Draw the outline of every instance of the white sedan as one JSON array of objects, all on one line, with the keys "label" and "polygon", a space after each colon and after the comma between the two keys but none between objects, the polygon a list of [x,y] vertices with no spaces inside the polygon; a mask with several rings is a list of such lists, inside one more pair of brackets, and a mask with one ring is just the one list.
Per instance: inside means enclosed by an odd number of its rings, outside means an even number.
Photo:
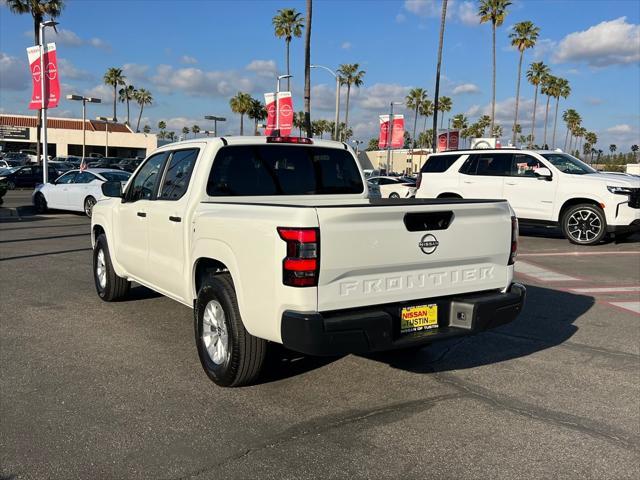
[{"label": "white sedan", "polygon": [[380,192],[382,198],[410,198],[415,197],[416,191],[416,187],[415,183],[403,181],[401,178],[388,176],[378,176],[374,177],[370,177],[366,180],[371,184],[378,185]]},{"label": "white sedan", "polygon": [[106,197],[102,195],[101,185],[107,181],[121,181],[124,187],[131,174],[127,172],[115,169],[107,169],[93,168],[82,171],[76,169],[65,173],[50,183],[37,186],[32,196],[33,203],[39,213],[45,213],[49,208],[56,209],[78,211],[83,211],[91,218],[92,209],[96,202]]}]

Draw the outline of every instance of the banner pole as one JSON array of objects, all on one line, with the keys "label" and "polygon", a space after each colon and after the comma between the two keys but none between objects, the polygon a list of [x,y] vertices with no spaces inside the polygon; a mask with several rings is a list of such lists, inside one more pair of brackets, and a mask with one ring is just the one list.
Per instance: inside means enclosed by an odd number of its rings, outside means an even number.
[{"label": "banner pole", "polygon": [[44,184],[48,183],[48,160],[47,129],[47,113],[45,96],[46,90],[45,85],[46,79],[46,75],[44,61],[45,49],[46,45],[44,32],[45,28],[44,24],[40,22],[40,60],[41,82],[41,92],[42,114],[42,140],[43,148],[42,154],[43,176],[43,182]]},{"label": "banner pole", "polygon": [[389,175],[390,158],[391,154],[391,148],[393,128],[393,108],[394,104],[392,101],[390,104],[390,110],[389,121],[387,131],[387,150],[386,171],[386,175]]}]

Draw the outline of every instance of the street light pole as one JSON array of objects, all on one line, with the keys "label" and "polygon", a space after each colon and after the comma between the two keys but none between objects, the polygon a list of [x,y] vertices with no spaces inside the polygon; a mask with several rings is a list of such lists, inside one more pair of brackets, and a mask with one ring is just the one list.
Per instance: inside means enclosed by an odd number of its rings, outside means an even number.
[{"label": "street light pole", "polygon": [[65,97],[69,100],[82,101],[82,119],[83,141],[82,154],[83,160],[86,156],[86,102],[95,103],[101,103],[101,99],[93,97],[87,97],[80,95],[70,94]]},{"label": "street light pole", "polygon": [[275,98],[276,120],[276,125],[274,133],[276,137],[280,135],[280,125],[279,104],[278,97],[280,90],[280,81],[283,79],[287,79],[292,77],[292,75],[281,75],[277,77],[276,91]]},{"label": "street light pole", "polygon": [[105,129],[106,137],[105,135],[106,140],[105,149],[105,157],[108,157],[108,145],[109,147],[108,140],[108,126],[110,122],[108,118],[106,117],[100,116],[96,119],[103,121],[105,124]]},{"label": "street light pole", "polygon": [[391,155],[391,150],[393,127],[393,113],[394,105],[402,105],[404,102],[390,102],[390,111],[388,127],[387,132],[387,157],[386,161],[387,175],[389,174],[390,161]]},{"label": "street light pole", "polygon": [[226,121],[226,117],[221,117],[210,115],[206,115],[205,114],[204,119],[209,120],[213,120],[214,124],[214,128],[213,133],[214,137],[217,136],[217,122],[219,121],[223,122]]},{"label": "street light pole", "polygon": [[338,142],[339,122],[339,115],[340,93],[340,89],[341,85],[340,78],[335,72],[327,67],[319,65],[311,65],[310,68],[321,68],[326,70],[335,77],[336,81],[335,107],[334,134],[334,140]]}]

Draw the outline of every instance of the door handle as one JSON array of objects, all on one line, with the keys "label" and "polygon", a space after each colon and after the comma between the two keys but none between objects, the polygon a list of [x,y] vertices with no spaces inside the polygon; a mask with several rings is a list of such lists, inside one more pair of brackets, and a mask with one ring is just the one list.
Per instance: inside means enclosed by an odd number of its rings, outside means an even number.
[{"label": "door handle", "polygon": [[173,216],[169,216],[169,220],[173,222],[181,222],[181,217]]},{"label": "door handle", "polygon": [[504,182],[508,185],[517,185],[517,183],[513,182]]},{"label": "door handle", "polygon": [[475,182],[464,180],[466,181],[462,181],[466,184],[472,184]]},{"label": "door handle", "polygon": [[148,215],[144,212],[137,212],[137,216],[140,217],[145,217]]}]

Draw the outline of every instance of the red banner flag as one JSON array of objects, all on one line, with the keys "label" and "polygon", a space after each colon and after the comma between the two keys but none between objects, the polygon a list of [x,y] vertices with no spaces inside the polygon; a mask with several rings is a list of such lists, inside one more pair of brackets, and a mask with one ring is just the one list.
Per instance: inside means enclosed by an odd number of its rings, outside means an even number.
[{"label": "red banner flag", "polygon": [[[277,119],[279,124],[280,136],[288,136],[291,134],[293,127],[293,113],[294,115],[291,92],[279,92],[277,102],[278,104],[279,118]],[[267,126],[265,130],[265,135],[272,135],[276,128],[276,101],[274,93],[265,93],[265,101],[267,112]]]},{"label": "red banner flag", "polygon": [[[54,108],[58,106],[60,98],[60,86],[55,43],[49,43],[44,50],[45,82],[45,108]],[[27,51],[33,83],[33,89],[29,109],[36,110],[42,108],[41,88],[42,74],[40,64],[40,46],[28,47]]]},{"label": "red banner flag", "polygon": [[437,151],[440,152],[450,150],[454,150],[458,149],[459,145],[459,130],[440,130],[438,136],[438,140]]},{"label": "red banner flag", "polygon": [[[393,115],[393,122],[391,148],[401,148],[404,144],[404,115]],[[380,149],[386,148],[389,146],[388,141],[389,119],[389,115],[380,115],[379,118],[380,124],[380,128],[378,145]]]}]

